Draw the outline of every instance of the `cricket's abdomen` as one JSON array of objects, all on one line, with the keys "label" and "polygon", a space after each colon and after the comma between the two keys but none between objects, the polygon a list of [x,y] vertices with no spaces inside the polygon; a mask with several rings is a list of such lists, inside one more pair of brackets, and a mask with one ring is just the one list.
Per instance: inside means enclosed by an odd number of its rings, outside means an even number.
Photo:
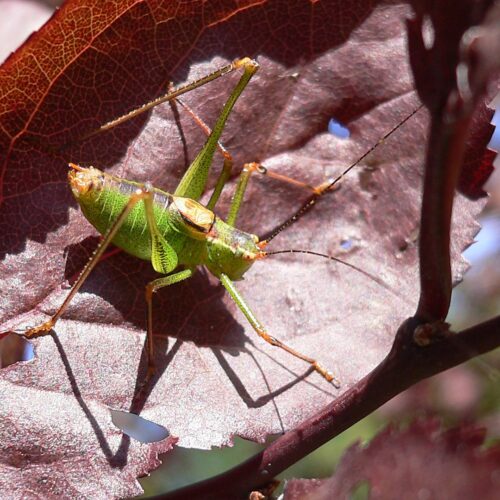
[{"label": "cricket's abdomen", "polygon": [[[92,168],[69,172],[69,180],[73,193],[79,204],[85,216],[102,235],[110,228],[122,211],[134,193],[145,185],[113,176]],[[121,226],[112,241],[116,245],[128,253],[144,260],[151,261],[151,237],[147,222],[144,201],[138,201]],[[169,223],[169,208],[172,202],[172,195],[158,189],[152,188],[154,218],[159,231],[174,248],[181,255],[186,245],[185,238],[181,235],[171,235],[173,231]],[[199,245],[191,245],[190,251],[184,254],[192,260],[199,251]],[[179,259],[179,263],[183,265],[185,259]]]}]

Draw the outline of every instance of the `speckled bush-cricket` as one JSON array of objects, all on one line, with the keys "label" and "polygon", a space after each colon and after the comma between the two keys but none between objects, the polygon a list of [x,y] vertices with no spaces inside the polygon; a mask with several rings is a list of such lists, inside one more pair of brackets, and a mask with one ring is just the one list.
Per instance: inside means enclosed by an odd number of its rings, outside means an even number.
[{"label": "speckled bush-cricket", "polygon": [[[93,167],[85,168],[71,163],[68,176],[71,189],[85,216],[104,237],[56,313],[47,322],[22,332],[27,339],[50,332],[103,254],[111,242],[128,253],[151,263],[156,272],[165,275],[146,284],[148,379],[154,374],[153,309],[153,294],[160,289],[187,279],[192,276],[198,266],[205,266],[222,284],[258,335],[267,342],[284,350],[307,363],[328,381],[339,385],[332,373],[318,361],[288,346],[268,333],[237,289],[234,282],[240,280],[254,262],[279,253],[308,253],[337,261],[354,269],[379,282],[377,278],[350,264],[334,257],[306,250],[284,250],[277,252],[265,252],[267,243],[301,216],[321,196],[334,188],[343,176],[408,119],[411,115],[395,127],[339,176],[316,187],[270,172],[262,164],[246,163],[239,178],[226,220],[219,218],[213,211],[231,174],[232,164],[230,156],[218,142],[226,122],[235,103],[259,67],[256,61],[244,57],[202,78],[169,92],[163,96],[119,118],[84,136],[86,138],[111,128],[163,102],[175,99],[184,93],[235,70],[242,69],[243,73],[226,102],[215,124],[211,130],[187,108],[208,135],[206,142],[183,176],[172,195],[154,187],[149,183],[139,183],[107,174]],[[235,226],[249,179],[253,172],[263,173],[284,181],[301,185],[313,192],[309,202],[277,228],[267,239],[260,241],[257,236],[238,230]],[[216,148],[221,149],[224,155],[224,164],[208,203],[204,206],[199,201],[205,189]]]}]

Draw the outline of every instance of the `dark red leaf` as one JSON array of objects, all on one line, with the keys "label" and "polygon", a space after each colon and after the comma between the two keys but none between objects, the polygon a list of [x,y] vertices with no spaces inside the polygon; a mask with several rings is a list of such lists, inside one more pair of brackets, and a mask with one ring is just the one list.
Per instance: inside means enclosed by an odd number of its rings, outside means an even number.
[{"label": "dark red leaf", "polygon": [[[331,0],[320,2],[271,0],[266,2],[114,2],[100,3],[69,2],[3,66],[0,75],[2,189],[0,214],[2,294],[0,331],[37,324],[58,308],[67,292],[67,284],[91,250],[93,231],[76,207],[66,183],[67,161],[89,164],[172,191],[205,137],[182,111],[179,126],[169,105],[82,143],[79,136],[163,92],[170,80],[178,83],[205,73],[240,55],[259,56],[261,70],[239,101],[222,138],[239,168],[245,161],[262,161],[268,167],[315,185],[338,173],[416,107],[405,49],[404,19],[409,9],[396,3],[358,2],[355,6]],[[101,478],[109,458],[104,446],[117,431],[111,424],[107,408],[131,410],[166,427],[185,446],[206,448],[229,444],[235,434],[258,441],[293,426],[340,393],[299,361],[262,343],[218,284],[204,272],[155,296],[155,325],[158,378],[145,399],[136,396],[144,375],[145,284],[157,276],[148,264],[121,253],[108,258],[96,268],[51,336],[34,340],[36,360],[0,371],[0,399],[6,412],[2,445],[9,455],[53,433],[59,447],[50,451],[54,467],[63,460],[62,443],[72,440],[49,425],[54,407],[59,419],[72,419],[67,436],[85,426],[86,458],[99,457]],[[391,293],[360,274],[313,257],[276,258],[256,263],[239,288],[270,333],[328,365],[342,382],[341,392],[373,368],[387,354],[397,325],[414,310],[417,293],[416,242],[418,231],[420,177],[426,124],[425,112],[421,111],[345,179],[340,190],[320,201],[312,212],[273,242],[273,248],[305,248],[336,255],[378,276],[396,292]],[[303,190],[256,178],[249,189],[238,227],[262,235],[292,214],[307,196]],[[186,95],[185,101],[211,126],[237,77],[232,76]],[[457,200],[453,250],[456,277],[466,268],[459,254],[477,229],[474,217],[481,207],[462,198]],[[347,142],[333,137],[325,131],[332,116],[347,124],[352,134]],[[21,484],[23,474],[16,467],[3,479],[9,484]],[[86,474],[85,488],[97,487],[95,474]],[[221,204],[220,213],[225,214],[234,182]],[[130,490],[108,489],[108,497],[130,494]],[[139,471],[135,458],[128,456],[128,463]],[[154,450],[153,445],[140,445],[137,450]],[[105,474],[117,474],[112,466]]]},{"label": "dark red leaf", "polygon": [[477,139],[471,136],[468,140],[475,144],[473,147],[468,147],[464,158],[464,162],[459,180],[458,189],[465,195],[472,199],[476,199],[486,196],[483,186],[489,178],[493,171],[493,163],[496,157],[497,153],[489,149],[485,149],[494,131],[494,127],[490,122],[493,116],[493,110],[489,109],[485,105],[481,105],[476,111],[473,119],[474,121],[473,131],[481,137]]},{"label": "dark red leaf", "polygon": [[465,425],[448,431],[443,431],[435,420],[415,421],[407,430],[397,430],[391,427],[382,432],[366,448],[356,444],[346,452],[332,477],[324,480],[292,480],[287,483],[284,496],[286,500],[318,500],[334,498],[348,498],[351,491],[363,483],[368,482],[371,499],[383,499],[452,498],[457,500],[474,498],[493,499],[497,498],[499,485],[498,469],[500,465],[500,447],[496,446],[486,450],[481,449],[485,434],[484,430]]}]

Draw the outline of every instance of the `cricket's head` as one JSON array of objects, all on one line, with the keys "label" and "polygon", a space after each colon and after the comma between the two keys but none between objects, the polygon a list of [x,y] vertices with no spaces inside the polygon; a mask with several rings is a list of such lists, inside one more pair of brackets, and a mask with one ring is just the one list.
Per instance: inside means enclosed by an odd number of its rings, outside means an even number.
[{"label": "cricket's head", "polygon": [[[114,220],[109,212],[104,213],[105,206],[115,206],[119,204],[112,200],[113,193],[117,191],[115,182],[113,177],[93,167],[84,168],[70,162],[69,167],[68,178],[71,190],[84,215],[98,230],[102,235],[107,230],[110,220]],[[120,200],[121,206],[126,202],[125,198]]]},{"label": "cricket's head", "polygon": [[103,235],[116,218],[119,213],[121,208],[125,206],[131,194],[137,190],[137,183],[128,183],[125,187],[120,183],[120,179],[105,173],[93,167],[84,168],[74,164],[69,164],[68,180],[73,194],[87,220]]},{"label": "cricket's head", "polygon": [[[73,194],[86,215],[86,210],[94,210],[99,213],[104,211],[106,205],[111,202],[114,207],[118,206],[123,207],[130,197],[140,186],[137,182],[129,181],[124,180],[106,173],[94,167],[82,167],[71,162],[69,165],[68,180]],[[104,214],[105,217],[111,214]]]},{"label": "cricket's head", "polygon": [[68,173],[68,178],[72,192],[76,199],[80,202],[80,199],[93,193],[101,191],[103,187],[105,174],[101,171],[93,167],[85,168],[72,163],[69,164],[70,169]]}]

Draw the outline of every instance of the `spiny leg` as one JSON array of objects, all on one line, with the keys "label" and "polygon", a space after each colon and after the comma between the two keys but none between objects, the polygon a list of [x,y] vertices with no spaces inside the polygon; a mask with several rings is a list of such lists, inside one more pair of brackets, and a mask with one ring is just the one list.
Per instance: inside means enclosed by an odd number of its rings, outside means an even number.
[{"label": "spiny leg", "polygon": [[308,190],[312,193],[313,196],[321,196],[326,186],[329,186],[330,180],[316,187],[310,186],[310,185],[283,175],[275,173],[271,173],[262,164],[253,162],[245,164],[240,175],[232,200],[226,222],[230,225],[234,227],[241,207],[250,176],[255,172],[271,177],[280,181],[292,184]]},{"label": "spiny leg", "polygon": [[152,302],[153,293],[154,293],[159,289],[179,282],[189,278],[193,275],[194,271],[191,269],[186,269],[165,277],[159,278],[150,282],[146,285],[145,296],[147,304],[147,343],[148,363],[146,379],[144,383],[148,382],[154,374],[155,370],[154,359],[153,319]]},{"label": "spiny leg", "polygon": [[174,195],[178,196],[191,198],[198,201],[202,194],[205,188],[214,153],[228,117],[234,105],[248,83],[259,67],[257,62],[247,58],[238,61],[239,66],[243,68],[244,71],[240,79],[227,100],[217,120],[209,137],[195,159],[193,161],[176,188]]},{"label": "spiny leg", "polygon": [[100,127],[85,134],[78,139],[84,140],[109,130],[141,114],[150,110],[156,106],[174,99],[183,94],[200,87],[238,69],[246,64],[249,58],[242,58],[234,61],[220,68],[205,76],[174,89],[169,86],[168,91],[163,95],[123,115],[108,122]]},{"label": "spiny leg", "polygon": [[267,333],[265,329],[256,317],[232,282],[227,275],[221,273],[218,277],[223,285],[258,335],[271,345],[281,348],[290,354],[310,364],[312,368],[324,377],[327,381],[332,383],[336,388],[340,387],[339,381],[334,377],[332,373],[325,368],[316,360],[303,354],[288,346],[279,340]]},{"label": "spiny leg", "polygon": [[[313,186],[304,182],[285,175],[274,172],[268,169],[263,165],[258,163],[245,164],[241,174],[240,173],[241,185],[236,189],[245,191],[249,175],[245,175],[247,170],[249,174],[256,172],[278,181],[291,184],[307,190],[315,194],[320,194],[324,187],[328,185],[330,181],[327,181],[317,186]],[[211,210],[213,210],[224,186],[227,182],[230,176],[234,162],[232,156],[219,140],[217,146],[224,158],[224,163],[223,168],[207,206]],[[211,133],[211,129],[188,105],[179,99],[175,99],[176,103],[183,107],[193,120],[203,131],[208,137]],[[234,217],[233,223],[227,222],[234,226],[235,218],[234,214],[227,218],[230,222]],[[238,204],[241,204],[240,196],[232,198],[240,200]],[[236,216],[239,209],[235,208]]]},{"label": "spiny leg", "polygon": [[[234,163],[232,156],[220,141],[217,141],[217,148],[224,158],[222,170],[217,181],[210,199],[206,206],[209,210],[213,210],[225,185],[230,177]],[[191,117],[196,124],[200,127],[207,137],[212,133],[210,127],[185,103],[179,99],[176,99],[175,102],[182,106]]]},{"label": "spiny leg", "polygon": [[256,169],[258,173],[283,183],[287,183],[304,189],[316,195],[321,195],[324,190],[330,185],[331,181],[332,180],[328,180],[318,185],[314,186],[300,180],[273,171],[261,164],[259,164],[259,168]]},{"label": "spiny leg", "polygon": [[[81,287],[97,263],[131,211],[136,204],[147,196],[147,193],[139,188],[131,197],[118,216],[113,224],[104,235],[101,241],[79,276],[77,280],[66,297],[62,304],[53,316],[47,321],[35,327],[27,329],[22,335],[27,338],[32,338],[49,333],[64,312],[75,295]],[[77,165],[70,164],[73,168],[77,168]]]}]

